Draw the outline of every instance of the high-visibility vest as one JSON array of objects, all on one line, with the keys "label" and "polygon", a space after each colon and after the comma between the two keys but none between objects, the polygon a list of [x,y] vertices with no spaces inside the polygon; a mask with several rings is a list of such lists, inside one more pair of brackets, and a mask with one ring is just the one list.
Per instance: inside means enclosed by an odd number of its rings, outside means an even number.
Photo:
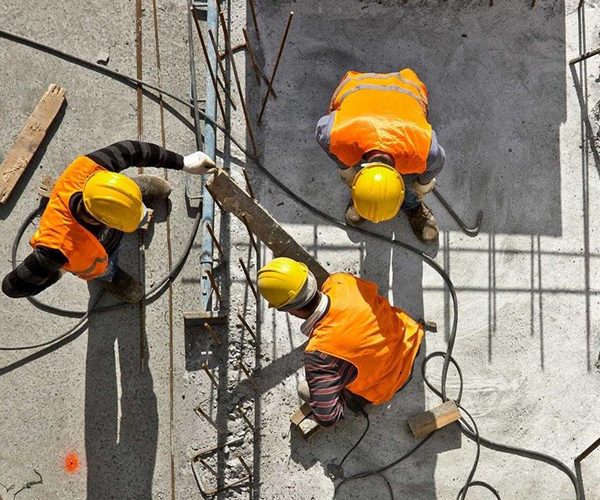
[{"label": "high-visibility vest", "polygon": [[61,268],[87,280],[97,278],[107,271],[108,257],[106,250],[94,235],[77,222],[69,207],[69,200],[73,194],[82,190],[88,177],[94,173],[105,169],[90,159],[84,156],[80,156],[73,161],[60,177],[56,183],[47,206],[42,216],[38,229],[30,241],[31,247],[44,246],[61,251],[69,261]]},{"label": "high-visibility vest", "polygon": [[330,307],[325,316],[315,325],[307,346],[306,351],[319,351],[352,363],[358,370],[357,376],[347,389],[375,404],[380,404],[389,400],[408,380],[423,337],[423,327],[400,309],[392,306],[385,298],[378,294],[375,284],[347,274],[334,274],[323,284],[322,291],[330,298]]},{"label": "high-visibility vest", "polygon": [[333,113],[333,123],[330,134],[330,152],[347,166],[354,166],[362,160],[364,154],[375,150],[390,154],[394,159],[396,169],[402,174],[416,174],[425,172],[432,138],[432,126],[427,122],[428,96],[426,87],[411,69],[404,69],[397,73],[388,74],[347,72],[331,99],[329,113]]}]

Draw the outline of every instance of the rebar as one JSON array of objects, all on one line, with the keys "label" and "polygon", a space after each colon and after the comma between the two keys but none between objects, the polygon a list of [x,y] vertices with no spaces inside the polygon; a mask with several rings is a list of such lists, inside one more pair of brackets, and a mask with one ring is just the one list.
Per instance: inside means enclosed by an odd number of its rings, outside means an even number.
[{"label": "rebar", "polygon": [[283,50],[289,31],[293,17],[294,12],[290,12],[288,20],[280,46],[274,68],[268,85],[267,92],[263,101],[261,110],[258,119],[258,123],[261,123],[262,117],[266,107],[270,93],[277,71],[281,58]]},{"label": "rebar", "polygon": [[238,362],[239,367],[243,370],[245,374],[252,384],[257,390],[259,386],[257,382],[251,374],[247,367],[246,366],[240,358]]},{"label": "rebar", "polygon": [[260,40],[260,32],[258,26],[256,11],[254,3],[254,0],[249,0],[250,8],[253,22],[255,31],[257,36],[257,39]]},{"label": "rebar", "polygon": [[247,416],[243,411],[241,407],[238,405],[236,409],[237,411],[242,417],[245,421],[248,426],[249,426],[253,433],[255,432],[255,429],[253,425]]},{"label": "rebar", "polygon": [[242,455],[238,455],[237,457],[246,471],[248,475],[249,476],[251,477],[252,476],[252,472],[250,468],[243,458]]},{"label": "rebar", "polygon": [[[228,84],[229,79],[228,78],[224,67],[222,61],[220,57],[217,57],[217,63],[223,77],[225,84]],[[218,54],[218,45],[217,43],[213,32],[212,29],[208,29],[209,38],[210,38],[215,54]]]},{"label": "rebar", "polygon": [[[249,136],[254,153],[257,158],[259,156],[251,122],[244,97],[244,94],[234,57],[233,56],[229,59],[233,70],[236,83],[241,104],[243,110]],[[223,13],[218,3],[217,3],[219,10],[219,16],[222,27],[227,50],[233,54],[228,30],[227,29],[226,21]]]},{"label": "rebar", "polygon": [[201,407],[202,406],[199,406],[193,409],[198,414],[199,414],[205,419],[216,429],[219,434],[223,433],[222,432],[217,425],[213,420]]},{"label": "rebar", "polygon": [[[260,79],[262,79],[268,86],[269,80],[263,71],[258,63],[258,59],[257,58],[250,40],[246,29],[244,27],[242,30],[246,42],[246,46],[253,65],[254,66],[255,74],[258,74]],[[274,99],[277,99],[277,95],[273,87],[271,87],[270,92]]]},{"label": "rebar", "polygon": [[[218,86],[221,82],[217,78],[214,73],[210,60],[206,44],[198,21],[195,15],[195,10],[192,6],[192,17],[194,21],[205,59],[207,63],[207,66],[211,80],[212,80],[218,105],[223,117],[224,121],[228,121],[227,120],[225,109],[219,93]],[[221,87],[226,94],[228,94],[224,84],[221,84]]]},{"label": "rebar", "polygon": [[249,39],[245,28],[242,29],[244,36],[246,42],[245,45],[248,50],[248,54],[249,54],[254,71],[255,79],[256,77],[257,84],[261,85],[261,74],[259,69],[258,64],[255,58],[253,50],[249,44]]},{"label": "rebar", "polygon": [[213,275],[211,271],[207,270],[206,273],[210,281],[210,284],[221,305],[222,302],[222,297],[218,288],[215,280]]},{"label": "rebar", "polygon": [[210,335],[211,335],[213,339],[218,345],[222,345],[222,342],[219,336],[209,324],[205,322],[203,326],[207,332],[208,331]]},{"label": "rebar", "polygon": [[214,231],[210,223],[206,223],[206,228],[210,235],[222,259],[224,256],[224,251],[214,232]]},{"label": "rebar", "polygon": [[253,190],[251,184],[250,180],[249,175],[246,168],[242,168],[242,169],[246,184],[248,193],[252,199],[256,198]]},{"label": "rebar", "polygon": [[257,254],[259,253],[259,250],[257,242],[251,230],[250,229],[246,216],[242,216],[242,221],[245,225],[248,232],[251,243],[254,249]]},{"label": "rebar", "polygon": [[214,387],[218,389],[219,385],[214,376],[210,371],[206,363],[202,363],[202,367],[201,365],[202,370],[206,373]]},{"label": "rebar", "polygon": [[256,300],[258,300],[258,293],[251,279],[250,275],[246,266],[242,258],[239,258],[239,261],[246,278],[247,281],[254,295]]},{"label": "rebar", "polygon": [[257,341],[257,337],[256,335],[250,326],[247,322],[242,314],[238,312],[237,315],[238,318],[242,324],[243,327],[245,328],[255,341]]}]

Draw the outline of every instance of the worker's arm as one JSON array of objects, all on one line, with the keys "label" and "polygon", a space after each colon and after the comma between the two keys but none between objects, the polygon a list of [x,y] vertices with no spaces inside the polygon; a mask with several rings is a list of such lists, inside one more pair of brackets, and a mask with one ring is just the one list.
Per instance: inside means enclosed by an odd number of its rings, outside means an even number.
[{"label": "worker's arm", "polygon": [[126,140],[111,145],[86,155],[95,162],[108,170],[119,173],[130,167],[149,167],[164,168],[176,170],[182,170],[191,174],[203,174],[210,173],[215,164],[206,154],[200,151],[184,156],[168,150],[155,144],[136,141]]},{"label": "worker's arm", "polygon": [[316,351],[306,351],[305,356],[305,369],[306,379],[310,392],[310,405],[316,420],[322,427],[331,427],[342,418],[345,409],[344,388],[356,378],[357,370],[355,366],[344,360]]},{"label": "worker's arm", "polygon": [[330,144],[331,132],[333,125],[335,112],[321,117],[318,122],[316,128],[315,137],[317,142],[334,162],[336,163],[340,170],[348,169],[349,167],[339,160],[335,155],[330,152]]},{"label": "worker's arm", "polygon": [[12,298],[17,298],[36,295],[56,282],[60,277],[59,271],[62,266],[67,263],[67,258],[58,250],[45,247],[39,246],[21,263],[12,271],[4,277],[2,284],[2,290],[4,294]]},{"label": "worker's arm", "polygon": [[429,154],[427,160],[426,170],[418,176],[417,180],[420,185],[428,185],[443,169],[445,161],[445,151],[441,145],[439,145],[435,131],[432,131],[432,139]]}]

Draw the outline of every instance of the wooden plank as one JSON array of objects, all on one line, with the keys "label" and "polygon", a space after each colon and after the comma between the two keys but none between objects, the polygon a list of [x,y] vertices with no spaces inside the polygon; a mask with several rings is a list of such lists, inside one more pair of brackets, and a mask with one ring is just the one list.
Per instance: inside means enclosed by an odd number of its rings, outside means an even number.
[{"label": "wooden plank", "polygon": [[415,438],[419,438],[427,435],[434,431],[460,419],[461,415],[454,400],[450,400],[434,408],[409,419],[408,424]]},{"label": "wooden plank", "polygon": [[62,106],[65,100],[65,90],[55,84],[51,84],[25,125],[0,167],[0,204],[4,204],[9,198],[15,186],[46,136],[47,132]]},{"label": "wooden plank", "polygon": [[308,439],[321,430],[322,428],[312,417],[313,413],[308,403],[304,403],[295,413],[290,416],[291,423],[304,439]]},{"label": "wooden plank", "polygon": [[311,407],[308,403],[304,403],[294,414],[290,416],[290,420],[293,425],[299,425],[306,417],[312,413]]},{"label": "wooden plank", "polygon": [[328,272],[300,245],[279,225],[273,217],[238,185],[230,177],[224,170],[219,169],[207,183],[207,187],[212,196],[219,202],[223,209],[234,214],[238,219],[247,224],[247,227],[271,249],[276,257],[287,257],[306,264],[315,277],[320,287],[329,276]]},{"label": "wooden plank", "polygon": [[52,192],[55,184],[57,180],[53,175],[45,174],[42,178],[39,185],[38,192],[39,196],[46,198],[50,198]]}]

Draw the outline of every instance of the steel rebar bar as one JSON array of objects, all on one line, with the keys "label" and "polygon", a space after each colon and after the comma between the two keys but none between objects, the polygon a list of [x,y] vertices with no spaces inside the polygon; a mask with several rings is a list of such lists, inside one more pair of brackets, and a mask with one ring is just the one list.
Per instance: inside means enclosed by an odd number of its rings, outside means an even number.
[{"label": "steel rebar bar", "polygon": [[206,373],[214,387],[218,389],[219,385],[214,376],[210,371],[206,363],[202,363],[201,367],[204,372]]},{"label": "steel rebar bar", "polygon": [[209,233],[221,257],[222,258],[223,258],[225,254],[223,249],[215,234],[213,229],[210,223],[206,223],[206,226],[205,226]]},{"label": "steel rebar bar", "polygon": [[221,434],[222,432],[212,418],[199,406],[198,406],[193,410],[198,414],[199,414],[211,424],[217,431],[217,432]]},{"label": "steel rebar bar", "polygon": [[210,281],[210,284],[220,304],[222,301],[222,297],[219,290],[218,289],[216,282],[213,275],[211,271],[207,270],[206,273]]},{"label": "steel rebar bar", "polygon": [[222,341],[218,335],[214,330],[209,324],[205,322],[203,325],[204,329],[209,332],[209,333],[213,339],[218,345],[222,345]]},{"label": "steel rebar bar", "polygon": [[250,326],[247,322],[242,314],[238,312],[237,315],[238,318],[242,324],[243,327],[245,328],[255,341],[257,341],[257,337],[256,335]]},{"label": "steel rebar bar", "polygon": [[248,232],[251,243],[254,249],[258,256],[259,250],[258,244],[249,226],[247,219],[245,215],[242,216],[242,221],[246,227],[246,228]]},{"label": "steel rebar bar", "polygon": [[239,414],[240,414],[252,431],[254,434],[255,430],[254,426],[251,422],[247,416],[243,411],[241,407],[238,405],[236,409]]},{"label": "steel rebar bar", "polygon": [[258,389],[258,387],[259,387],[257,382],[251,374],[249,370],[240,358],[238,362],[239,367],[242,369],[247,377],[253,385],[254,387]]},{"label": "steel rebar bar", "polygon": [[254,295],[256,300],[258,300],[258,293],[251,278],[248,270],[242,258],[239,258],[239,262],[245,275],[247,281]]},{"label": "steel rebar bar", "polygon": [[285,44],[291,25],[294,13],[290,12],[287,23],[281,43],[279,49],[277,57],[270,80],[268,85],[267,92],[263,101],[261,110],[258,119],[258,123],[261,123],[262,117],[266,108],[271,89],[273,84],[281,58]]}]

